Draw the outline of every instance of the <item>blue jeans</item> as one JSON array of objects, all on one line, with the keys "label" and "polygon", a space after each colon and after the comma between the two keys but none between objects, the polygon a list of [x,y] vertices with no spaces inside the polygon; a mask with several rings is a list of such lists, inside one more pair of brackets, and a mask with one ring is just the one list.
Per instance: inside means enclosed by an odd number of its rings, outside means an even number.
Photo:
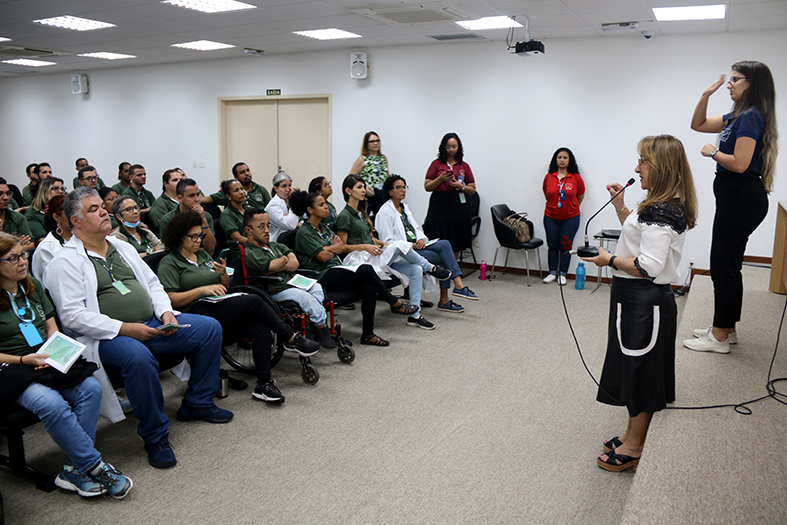
[{"label": "blue jeans", "polygon": [[431,263],[417,253],[411,248],[406,253],[402,253],[397,247],[396,254],[392,257],[389,267],[408,277],[410,281],[408,286],[410,295],[410,304],[418,306],[418,311],[412,316],[416,318],[420,316],[420,304],[423,285],[423,273],[431,268]]},{"label": "blue jeans", "polygon": [[315,326],[321,326],[326,323],[327,315],[324,305],[324,293],[320,283],[316,283],[307,291],[293,287],[284,290],[273,295],[272,297],[276,302],[291,301],[297,302]]},{"label": "blue jeans", "polygon": [[[163,414],[164,399],[159,378],[159,365],[153,354],[186,354],[191,367],[191,374],[183,401],[191,408],[205,408],[214,406],[213,397],[216,393],[219,382],[219,369],[221,356],[222,328],[218,321],[209,317],[191,314],[182,314],[176,318],[179,324],[191,324],[190,328],[180,329],[170,336],[157,336],[144,342],[122,335],[99,343],[99,357],[106,368],[120,371],[128,398],[134,409],[134,414],[139,420],[138,432],[146,444],[154,444],[168,436],[169,419]],[[155,328],[163,324],[155,316],[143,324]]]},{"label": "blue jeans", "polygon": [[98,420],[102,390],[97,380],[91,376],[87,378],[75,387],[58,391],[37,383],[31,383],[14,403],[34,413],[44,422],[46,431],[65,454],[67,464],[74,466],[79,472],[85,474],[101,460],[101,456],[94,447],[96,428]]},{"label": "blue jeans", "polygon": [[560,275],[567,276],[571,257],[570,252],[573,248],[573,241],[580,224],[580,215],[564,220],[556,220],[544,215],[544,226],[546,234],[548,247],[548,257],[549,273],[555,275],[558,273],[558,263],[560,251],[564,252],[560,261]]},{"label": "blue jeans", "polygon": [[446,289],[450,287],[452,280],[463,275],[457,261],[453,254],[451,245],[447,240],[441,239],[422,249],[415,251],[432,264],[441,266],[451,271],[451,278],[440,282],[440,288]]}]

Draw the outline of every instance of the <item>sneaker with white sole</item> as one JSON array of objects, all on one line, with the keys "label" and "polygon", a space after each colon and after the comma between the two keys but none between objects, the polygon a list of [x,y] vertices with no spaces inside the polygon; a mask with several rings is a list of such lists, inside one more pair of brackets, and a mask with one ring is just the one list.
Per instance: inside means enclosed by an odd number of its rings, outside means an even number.
[{"label": "sneaker with white sole", "polygon": [[285,398],[274,384],[274,380],[272,378],[267,382],[262,384],[258,383],[252,395],[255,398],[270,403],[284,403]]},{"label": "sneaker with white sole", "polygon": [[283,343],[284,349],[288,351],[293,352],[305,357],[309,357],[317,353],[321,346],[319,342],[304,338],[300,333],[295,333],[292,340]]},{"label": "sneaker with white sole", "polygon": [[549,284],[556,281],[557,280],[557,276],[556,274],[552,274],[550,273],[541,281],[545,284]]},{"label": "sneaker with white sole", "polygon": [[479,298],[470,290],[468,286],[464,286],[466,287],[460,289],[454,288],[452,295],[463,298],[471,300],[478,300]]},{"label": "sneaker with white sole", "polygon": [[422,316],[416,318],[412,317],[408,317],[407,324],[409,326],[418,327],[427,330],[433,330],[435,327],[435,325],[427,320]]},{"label": "sneaker with white sole", "polygon": [[88,477],[99,483],[106,491],[111,496],[115,499],[123,499],[128,493],[134,484],[131,479],[123,475],[110,464],[100,461],[99,464],[88,473]]},{"label": "sneaker with white sole", "polygon": [[729,342],[727,341],[719,342],[713,335],[711,331],[708,331],[697,339],[688,339],[683,341],[684,346],[692,350],[700,352],[710,352],[726,354],[730,352]]},{"label": "sneaker with white sole", "polygon": [[447,269],[440,266],[432,265],[430,269],[426,273],[432,276],[441,281],[447,280],[452,276],[451,272]]},{"label": "sneaker with white sole", "polygon": [[55,485],[62,489],[76,492],[83,497],[93,497],[102,495],[103,491],[101,484],[82,474],[73,467],[69,465],[64,465],[62,470],[55,479]]},{"label": "sneaker with white sole", "polygon": [[[701,337],[708,332],[711,331],[712,327],[707,329],[695,329],[692,333],[693,337],[697,338]],[[728,338],[727,340],[729,344],[738,344],[737,332],[733,331],[728,334]]]},{"label": "sneaker with white sole", "polygon": [[558,282],[560,286],[565,286],[567,283],[567,277],[562,275],[558,277]]}]

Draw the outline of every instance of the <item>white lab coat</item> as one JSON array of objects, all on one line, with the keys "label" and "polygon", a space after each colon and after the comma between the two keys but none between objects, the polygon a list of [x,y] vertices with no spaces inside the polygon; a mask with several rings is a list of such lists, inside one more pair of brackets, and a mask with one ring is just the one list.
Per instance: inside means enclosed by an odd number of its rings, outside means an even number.
[{"label": "white lab coat", "polygon": [[276,242],[280,234],[286,231],[295,230],[301,218],[290,209],[286,202],[277,195],[274,195],[265,208],[270,217],[270,242]]},{"label": "white lab coat", "polygon": [[[110,340],[117,336],[123,323],[100,313],[97,295],[97,278],[94,265],[89,259],[83,243],[79,238],[73,236],[47,266],[43,283],[51,295],[65,332],[87,346],[83,355],[88,360],[100,365],[94,376],[100,382],[103,391],[100,414],[115,422],[125,419],[112,386],[98,355],[98,343],[102,340]],[[132,270],[136,278],[151,298],[155,315],[160,319],[164,312],[170,311],[176,315],[180,314],[173,309],[168,296],[155,274],[139,256],[135,248],[128,243],[107,236],[107,242],[113,245],[123,260]],[[178,374],[181,379],[188,377],[189,369],[184,361],[185,368],[180,370]]]}]

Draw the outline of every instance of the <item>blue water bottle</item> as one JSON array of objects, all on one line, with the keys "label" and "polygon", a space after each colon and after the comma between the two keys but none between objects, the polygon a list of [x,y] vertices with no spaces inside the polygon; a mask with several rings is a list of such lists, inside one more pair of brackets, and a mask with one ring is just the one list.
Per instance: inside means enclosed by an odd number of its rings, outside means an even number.
[{"label": "blue water bottle", "polygon": [[585,286],[586,269],[583,262],[579,262],[576,270],[575,287],[578,290],[583,290]]}]

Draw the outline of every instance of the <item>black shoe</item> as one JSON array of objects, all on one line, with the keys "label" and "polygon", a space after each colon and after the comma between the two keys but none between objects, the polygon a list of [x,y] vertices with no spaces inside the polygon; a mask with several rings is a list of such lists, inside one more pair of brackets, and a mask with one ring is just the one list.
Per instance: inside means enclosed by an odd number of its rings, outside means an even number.
[{"label": "black shoe", "polygon": [[334,340],[331,336],[329,328],[326,325],[320,328],[315,327],[315,333],[322,347],[328,350],[334,349],[336,348],[336,344]]},{"label": "black shoe", "polygon": [[434,303],[430,301],[425,300],[421,300],[420,303],[421,308],[432,308],[434,307]]},{"label": "black shoe", "polygon": [[178,464],[172,447],[167,438],[165,437],[153,444],[145,444],[144,447],[148,455],[149,464],[156,468],[168,468]]},{"label": "black shoe", "polygon": [[258,383],[252,395],[255,398],[270,403],[282,403],[286,400],[284,397],[275,385],[273,379],[270,379],[269,381],[263,384]]},{"label": "black shoe", "polygon": [[320,343],[303,338],[299,333],[295,333],[293,340],[282,343],[285,350],[297,353],[302,356],[307,357],[314,355],[319,351]]},{"label": "black shoe", "polygon": [[447,269],[436,265],[432,265],[432,267],[429,271],[425,272],[433,276],[437,279],[441,281],[448,280],[451,276],[451,272]]},{"label": "black shoe", "polygon": [[418,327],[427,330],[431,330],[435,329],[435,325],[427,320],[422,316],[418,317],[419,318],[409,317],[406,324],[409,326]]}]

